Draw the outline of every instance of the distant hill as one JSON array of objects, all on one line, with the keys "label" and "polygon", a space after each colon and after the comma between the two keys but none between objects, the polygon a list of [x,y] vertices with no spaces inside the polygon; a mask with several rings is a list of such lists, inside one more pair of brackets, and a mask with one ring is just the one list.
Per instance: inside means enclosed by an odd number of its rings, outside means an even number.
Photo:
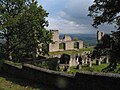
[{"label": "distant hill", "polygon": [[[96,34],[66,34],[70,36],[72,37],[70,38],[74,39],[74,37],[76,37],[80,40],[84,41],[85,43],[89,43],[91,45],[95,45],[97,41],[97,39]],[[60,38],[61,40],[64,36],[64,34],[60,34]]]}]

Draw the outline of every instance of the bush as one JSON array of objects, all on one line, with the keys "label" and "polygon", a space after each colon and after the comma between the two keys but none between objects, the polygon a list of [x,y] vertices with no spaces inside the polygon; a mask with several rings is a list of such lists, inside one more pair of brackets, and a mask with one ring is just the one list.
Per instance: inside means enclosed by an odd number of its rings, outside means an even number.
[{"label": "bush", "polygon": [[36,66],[47,69],[58,71],[59,64],[58,63],[58,59],[56,58],[52,58],[46,61],[38,62],[33,64]]}]

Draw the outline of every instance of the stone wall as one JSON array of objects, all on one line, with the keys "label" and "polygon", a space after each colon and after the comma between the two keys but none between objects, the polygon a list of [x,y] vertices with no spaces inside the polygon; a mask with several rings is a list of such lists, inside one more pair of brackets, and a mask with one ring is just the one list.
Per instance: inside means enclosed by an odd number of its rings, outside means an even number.
[{"label": "stone wall", "polygon": [[[60,40],[59,37],[59,31],[57,30],[50,30],[50,31],[53,35],[53,39],[52,37],[53,43],[50,43],[49,46],[49,52],[59,51],[70,50],[74,50],[83,48],[83,41],[78,40],[77,43],[78,41],[79,45],[78,48],[74,48],[74,42],[75,42],[77,41],[73,41],[69,35],[65,35],[63,39]],[[64,49],[60,49],[59,47],[60,45],[58,44],[62,43],[66,44],[64,46],[66,47]]]},{"label": "stone wall", "polygon": [[53,43],[55,41],[59,41],[59,31],[57,30],[50,30],[51,34],[52,32],[53,38],[52,36]]},{"label": "stone wall", "polygon": [[74,50],[74,42],[72,41],[66,41],[65,44],[65,50]]},{"label": "stone wall", "polygon": [[63,40],[64,41],[72,41],[71,37],[68,35],[64,35]]},{"label": "stone wall", "polygon": [[78,41],[79,43],[79,49],[82,49],[83,47],[83,41]]},{"label": "stone wall", "polygon": [[58,51],[59,51],[59,42],[52,42],[54,43],[50,43],[49,46],[49,52]]},{"label": "stone wall", "polygon": [[101,40],[104,35],[104,32],[98,31],[97,32],[97,39],[98,41]]},{"label": "stone wall", "polygon": [[[80,73],[76,73],[75,78],[79,81],[81,82],[78,82],[78,85],[83,85],[83,89],[84,88],[83,90],[118,90],[120,89],[120,84],[119,86],[120,82],[120,74],[116,74],[106,73],[98,73],[84,72],[78,72]],[[85,87],[86,85],[86,89]]]},{"label": "stone wall", "polygon": [[77,66],[79,63],[77,57],[76,59],[76,55],[70,55],[70,60],[69,64],[70,68],[72,66]]},{"label": "stone wall", "polygon": [[2,67],[2,70],[10,74],[12,74],[16,76],[21,77],[32,80],[36,82],[45,84],[46,85],[58,88],[60,88],[55,90],[60,90],[89,90],[120,90],[120,75],[118,74],[114,74],[92,73],[81,72],[77,73],[76,73],[75,77],[74,75],[65,74],[58,72],[44,69],[40,68],[37,67],[29,64],[24,64],[22,69],[15,67],[8,64],[4,63]]}]

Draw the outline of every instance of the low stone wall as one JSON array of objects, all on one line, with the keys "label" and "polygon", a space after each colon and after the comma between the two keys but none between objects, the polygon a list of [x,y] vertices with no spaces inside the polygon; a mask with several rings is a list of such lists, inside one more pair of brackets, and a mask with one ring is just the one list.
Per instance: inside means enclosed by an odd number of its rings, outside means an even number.
[{"label": "low stone wall", "polygon": [[1,71],[2,70],[3,70],[7,72],[8,73],[13,74],[19,76],[20,74],[20,77],[22,73],[20,72],[22,72],[22,68],[19,68],[6,63],[2,63]]},{"label": "low stone wall", "polygon": [[120,88],[120,75],[114,74],[107,74],[85,73],[86,72],[76,73],[75,77],[74,75],[65,74],[58,72],[44,69],[40,68],[37,67],[29,64],[24,64],[22,68],[18,68],[5,63],[3,63],[2,70],[4,70],[4,71],[14,75],[28,79],[35,81],[39,83],[41,83],[45,84],[49,86],[56,87],[62,90],[119,90]]},{"label": "low stone wall", "polygon": [[120,74],[113,74],[99,73],[84,72],[80,72],[82,73],[76,73],[75,78],[80,82],[77,83],[78,87],[75,88],[79,88],[79,85],[83,86],[84,89],[82,90],[120,90]]},{"label": "low stone wall", "polygon": [[70,83],[74,81],[74,75],[60,73],[60,72],[48,70],[34,66],[35,65],[25,64],[21,67],[23,68],[20,68],[10,65],[6,63],[3,63],[2,70],[10,74],[12,74],[16,76],[32,80],[38,83],[41,83],[47,85],[51,87],[57,88],[57,90],[60,89],[60,90],[64,90],[68,89],[72,90],[71,86],[74,86],[74,83]]},{"label": "low stone wall", "polygon": [[73,87],[73,83],[70,82],[74,81],[74,76],[72,75],[65,74],[58,72],[44,69],[40,68],[37,67],[32,65],[26,64],[23,66],[23,70],[26,76],[24,77],[28,77],[30,79],[40,83],[47,84],[45,85],[56,87],[62,89],[70,88],[72,84]]}]

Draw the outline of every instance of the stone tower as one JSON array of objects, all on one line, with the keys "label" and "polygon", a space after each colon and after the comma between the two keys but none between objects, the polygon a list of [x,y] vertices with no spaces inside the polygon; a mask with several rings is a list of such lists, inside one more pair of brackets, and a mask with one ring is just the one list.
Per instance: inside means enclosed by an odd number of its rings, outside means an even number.
[{"label": "stone tower", "polygon": [[102,38],[104,36],[104,32],[98,31],[97,32],[97,41],[99,42]]},{"label": "stone tower", "polygon": [[52,32],[53,37],[52,38],[53,42],[59,41],[59,30],[50,30],[51,34]]}]

